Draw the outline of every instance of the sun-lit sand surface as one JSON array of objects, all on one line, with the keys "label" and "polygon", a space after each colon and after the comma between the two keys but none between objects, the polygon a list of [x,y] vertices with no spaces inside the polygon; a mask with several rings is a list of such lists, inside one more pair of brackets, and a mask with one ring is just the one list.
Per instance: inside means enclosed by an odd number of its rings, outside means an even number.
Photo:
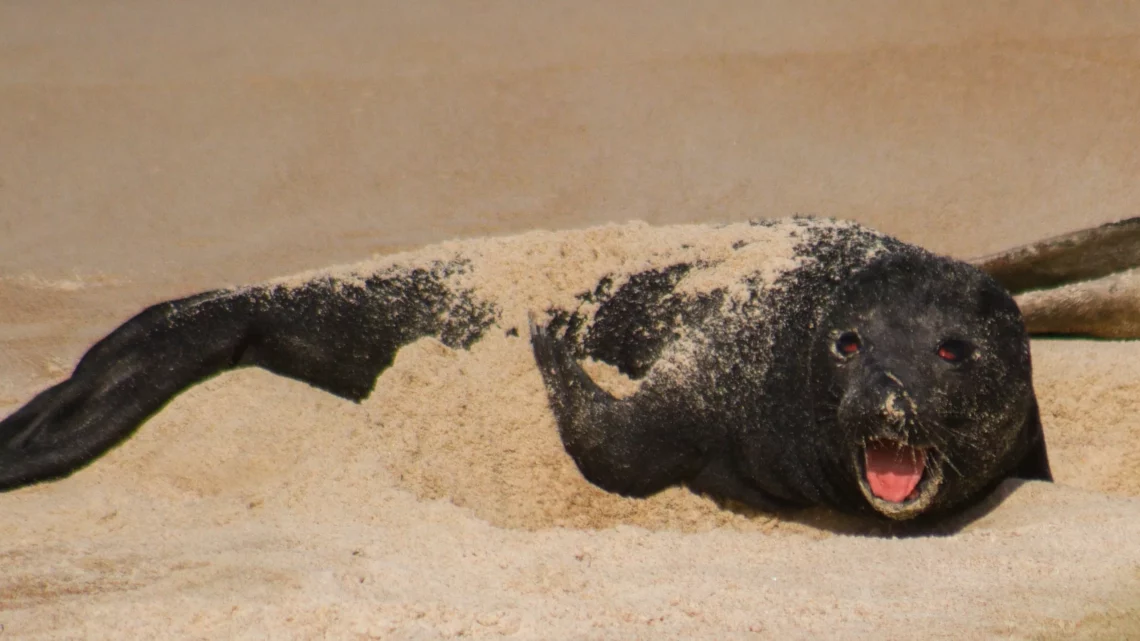
[{"label": "sun-lit sand surface", "polygon": [[[638,219],[655,223],[729,221],[807,213],[854,219],[937,251],[965,258],[1140,213],[1140,5],[1124,2],[899,3],[403,2],[26,2],[0,4],[0,414],[67,374],[87,346],[146,304],[213,287],[262,280],[445,240]],[[462,353],[425,340],[406,348],[361,406],[256,370],[225,374],[179,396],[123,446],[66,481],[0,495],[0,638],[402,638],[1121,639],[1140,634],[1140,345],[1132,342],[1034,341],[1035,379],[1057,484],[1006,484],[989,512],[952,537],[896,539],[839,534],[812,514],[794,522],[728,512],[680,489],[641,502],[609,496],[584,482],[560,447],[526,344],[497,337]]]}]

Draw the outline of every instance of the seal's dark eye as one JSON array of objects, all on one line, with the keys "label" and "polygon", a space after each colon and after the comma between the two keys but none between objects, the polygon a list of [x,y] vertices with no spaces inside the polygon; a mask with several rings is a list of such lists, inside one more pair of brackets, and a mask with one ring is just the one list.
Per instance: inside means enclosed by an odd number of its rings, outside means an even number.
[{"label": "seal's dark eye", "polygon": [[861,341],[856,333],[848,331],[841,334],[836,340],[834,346],[835,353],[842,357],[849,357],[859,352],[861,348]]},{"label": "seal's dark eye", "polygon": [[973,354],[973,346],[965,341],[954,339],[948,339],[939,344],[936,354],[944,360],[951,363],[956,363],[964,361]]}]

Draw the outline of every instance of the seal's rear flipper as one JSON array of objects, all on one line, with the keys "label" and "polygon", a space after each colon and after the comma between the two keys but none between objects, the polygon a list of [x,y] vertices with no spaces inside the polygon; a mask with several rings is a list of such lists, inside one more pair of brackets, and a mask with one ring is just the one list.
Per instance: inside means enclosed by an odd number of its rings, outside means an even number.
[{"label": "seal's rear flipper", "polygon": [[271,286],[207,293],[151,306],[118,328],[87,351],[69,379],[48,389],[0,423],[0,491],[69,475],[123,440],[182,390],[224,370],[255,365],[358,402],[370,393],[378,375],[391,364],[399,347],[423,336],[436,336],[451,347],[468,347],[495,320],[491,306],[477,302],[466,292],[452,292],[443,281],[449,265],[432,269],[408,270],[355,283],[321,277],[295,287]]},{"label": "seal's rear flipper", "polygon": [[1056,237],[971,261],[975,265],[995,278],[1016,297],[1030,334],[1063,334],[1093,336],[1103,338],[1140,338],[1140,254],[1140,218],[1132,218]]}]

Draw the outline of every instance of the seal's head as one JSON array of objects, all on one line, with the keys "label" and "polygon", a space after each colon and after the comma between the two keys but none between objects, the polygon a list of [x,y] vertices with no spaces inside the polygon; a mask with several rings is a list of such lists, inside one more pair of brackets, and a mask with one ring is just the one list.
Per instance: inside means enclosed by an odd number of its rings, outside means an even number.
[{"label": "seal's head", "polygon": [[835,438],[825,454],[830,487],[823,490],[841,509],[901,520],[955,510],[977,499],[1020,468],[1040,440],[1040,427],[1031,378],[1029,343],[1018,308],[1010,295],[988,276],[967,264],[922,253],[888,256],[839,285],[841,291],[816,332],[812,362],[814,392],[826,400],[816,404],[816,422]]}]

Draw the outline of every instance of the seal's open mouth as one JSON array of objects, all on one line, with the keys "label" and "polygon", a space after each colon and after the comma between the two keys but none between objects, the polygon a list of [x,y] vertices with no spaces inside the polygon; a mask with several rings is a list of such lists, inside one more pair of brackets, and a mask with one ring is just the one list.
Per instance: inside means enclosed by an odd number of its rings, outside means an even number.
[{"label": "seal's open mouth", "polygon": [[937,451],[929,448],[915,447],[893,439],[877,439],[866,442],[855,465],[860,473],[860,487],[864,495],[875,509],[889,518],[901,520],[914,517],[931,503],[943,479]]}]

